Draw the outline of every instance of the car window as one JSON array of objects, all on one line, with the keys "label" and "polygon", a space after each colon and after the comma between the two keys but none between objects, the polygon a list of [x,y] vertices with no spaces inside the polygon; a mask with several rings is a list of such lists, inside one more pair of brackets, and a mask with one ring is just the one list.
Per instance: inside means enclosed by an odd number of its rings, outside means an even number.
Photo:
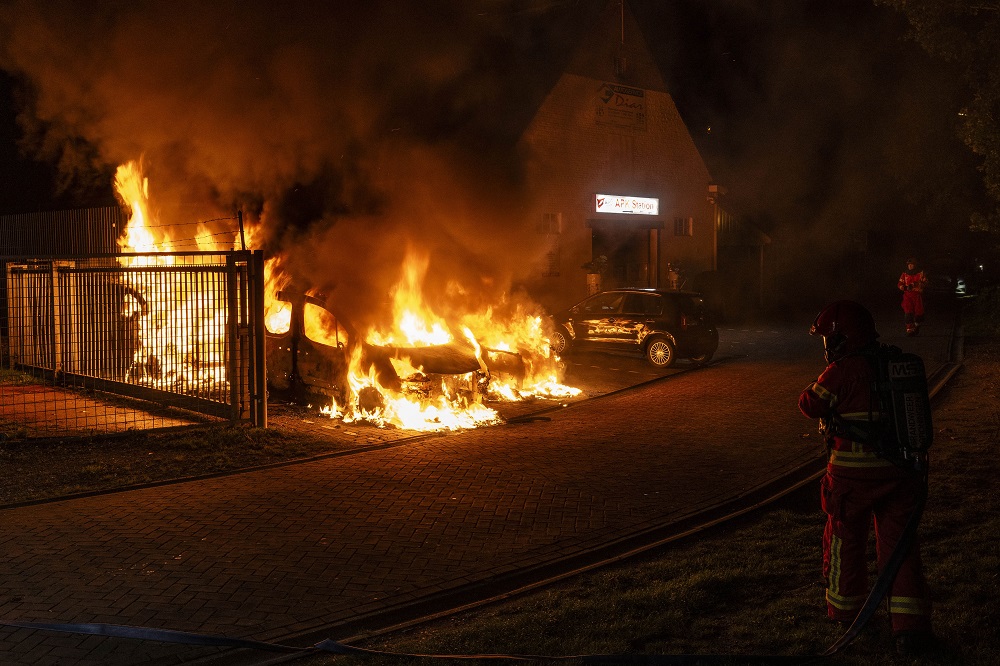
[{"label": "car window", "polygon": [[673,297],[662,297],[663,307],[662,318],[672,323],[676,323],[678,317],[679,307],[678,299]]},{"label": "car window", "polygon": [[620,293],[611,293],[609,292],[596,295],[583,303],[582,312],[590,314],[611,314],[620,312],[624,295]]},{"label": "car window", "polygon": [[628,294],[624,301],[623,312],[629,314],[651,315],[656,316],[660,315],[663,310],[663,299],[659,294]]},{"label": "car window", "polygon": [[265,326],[268,332],[275,334],[282,334],[287,333],[290,328],[291,322],[292,304],[288,302],[274,299],[265,306]]},{"label": "car window", "polygon": [[690,296],[684,296],[677,299],[681,312],[690,317],[700,317],[702,314],[703,306],[703,302],[701,298]]},{"label": "car window", "polygon": [[303,314],[304,335],[312,341],[336,347],[342,345],[346,346],[349,342],[347,331],[334,315],[322,307],[309,303],[305,303]]}]

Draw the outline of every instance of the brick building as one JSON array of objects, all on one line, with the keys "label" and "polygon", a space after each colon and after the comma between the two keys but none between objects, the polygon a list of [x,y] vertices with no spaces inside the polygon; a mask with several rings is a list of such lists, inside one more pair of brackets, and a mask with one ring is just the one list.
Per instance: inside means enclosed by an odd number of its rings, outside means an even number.
[{"label": "brick building", "polygon": [[698,287],[698,277],[718,269],[718,230],[729,216],[720,207],[719,192],[666,87],[638,25],[625,3],[609,2],[591,32],[585,35],[570,63],[520,138],[519,147],[526,160],[535,194],[530,212],[538,237],[535,291],[547,306],[563,306],[582,298],[590,291],[625,286],[669,288],[673,277],[682,288]]}]

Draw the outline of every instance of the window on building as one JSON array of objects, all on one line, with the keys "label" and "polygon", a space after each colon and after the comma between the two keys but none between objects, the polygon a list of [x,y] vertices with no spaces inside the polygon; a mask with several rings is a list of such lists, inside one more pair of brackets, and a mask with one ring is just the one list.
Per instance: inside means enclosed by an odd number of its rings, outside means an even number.
[{"label": "window on building", "polygon": [[537,227],[538,234],[561,234],[561,213],[543,213]]},{"label": "window on building", "polygon": [[614,68],[616,77],[621,78],[625,77],[628,73],[628,58],[624,55],[620,55],[614,58]]},{"label": "window on building", "polygon": [[561,213],[543,213],[537,225],[536,231],[540,234],[545,236],[546,251],[542,268],[543,277],[558,277],[560,273],[560,255]]},{"label": "window on building", "polygon": [[674,232],[675,236],[693,236],[693,226],[694,218],[692,217],[685,218],[677,217],[674,221]]}]

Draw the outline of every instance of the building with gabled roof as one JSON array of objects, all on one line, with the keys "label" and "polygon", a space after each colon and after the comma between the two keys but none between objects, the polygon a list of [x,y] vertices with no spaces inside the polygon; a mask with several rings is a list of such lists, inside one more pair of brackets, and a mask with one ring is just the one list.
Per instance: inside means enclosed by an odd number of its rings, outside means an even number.
[{"label": "building with gabled roof", "polygon": [[544,100],[518,142],[534,191],[531,213],[539,240],[532,290],[549,308],[567,305],[597,290],[618,287],[698,288],[699,277],[718,270],[719,229],[729,216],[721,209],[720,194],[668,90],[636,20],[624,2],[609,2],[588,34],[584,36],[561,77]]}]

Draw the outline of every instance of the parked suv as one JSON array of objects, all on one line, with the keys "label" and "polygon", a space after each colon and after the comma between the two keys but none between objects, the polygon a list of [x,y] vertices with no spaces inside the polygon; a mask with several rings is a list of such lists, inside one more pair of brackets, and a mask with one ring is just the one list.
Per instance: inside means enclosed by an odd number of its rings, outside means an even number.
[{"label": "parked suv", "polygon": [[707,316],[701,295],[694,292],[647,289],[619,289],[598,293],[553,316],[554,332],[550,342],[553,351],[560,354],[570,349],[642,353],[648,362],[658,368],[669,368],[678,357],[690,359],[699,364],[709,361],[718,347],[718,333],[714,323]]}]

